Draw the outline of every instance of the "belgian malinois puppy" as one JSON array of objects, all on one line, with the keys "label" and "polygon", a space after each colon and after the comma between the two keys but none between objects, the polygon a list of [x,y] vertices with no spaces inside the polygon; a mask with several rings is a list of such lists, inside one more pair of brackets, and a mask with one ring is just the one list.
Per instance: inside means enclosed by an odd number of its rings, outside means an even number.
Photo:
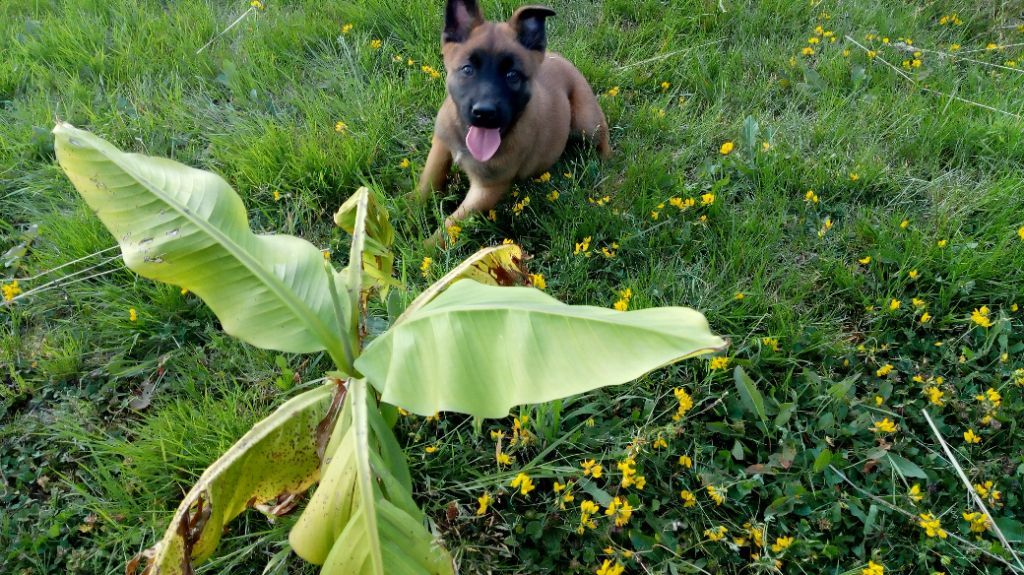
[{"label": "belgian malinois puppy", "polygon": [[572,63],[556,53],[546,52],[545,19],[556,14],[549,7],[525,6],[516,10],[507,22],[485,22],[476,0],[447,0],[442,38],[442,53],[447,75],[447,96],[437,116],[431,149],[418,186],[420,198],[427,198],[432,190],[443,190],[453,159],[469,177],[470,188],[464,201],[445,222],[446,228],[473,213],[490,210],[499,201],[514,180],[538,175],[554,165],[564,150],[571,132],[595,143],[602,158],[608,158],[611,153],[606,119],[588,82]]}]

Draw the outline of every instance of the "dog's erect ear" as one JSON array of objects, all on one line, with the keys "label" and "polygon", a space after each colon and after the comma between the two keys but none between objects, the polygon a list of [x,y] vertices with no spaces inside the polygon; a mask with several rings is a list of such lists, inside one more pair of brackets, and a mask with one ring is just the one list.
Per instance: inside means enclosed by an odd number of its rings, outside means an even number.
[{"label": "dog's erect ear", "polygon": [[448,0],[445,12],[445,24],[442,38],[442,42],[464,42],[469,36],[471,31],[484,21],[477,0]]},{"label": "dog's erect ear", "polygon": [[523,6],[516,10],[508,22],[509,26],[516,32],[518,42],[529,50],[544,51],[546,47],[545,18],[550,17],[556,14],[552,9],[542,6]]}]

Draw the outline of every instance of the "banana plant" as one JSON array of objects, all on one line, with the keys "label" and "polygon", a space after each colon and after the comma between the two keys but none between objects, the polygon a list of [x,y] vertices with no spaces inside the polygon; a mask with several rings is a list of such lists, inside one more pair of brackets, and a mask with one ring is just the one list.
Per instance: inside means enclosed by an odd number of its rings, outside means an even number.
[{"label": "banana plant", "polygon": [[327,574],[452,574],[457,568],[412,498],[414,486],[403,451],[382,412],[397,406],[420,415],[452,410],[478,417],[505,417],[514,406],[549,401],[629,381],[661,366],[726,347],[701,314],[688,308],[670,307],[628,312],[565,304],[530,286],[521,248],[508,244],[480,250],[416,297],[386,332],[367,344],[361,324],[367,296],[402,288],[392,277],[394,233],[387,212],[368,188],[360,188],[335,215],[335,222],[353,237],[347,268],[337,272],[314,245],[294,236],[253,234],[242,201],[221,177],[165,159],[123,152],[101,138],[61,122],[54,129],[57,160],[77,190],[118,242],[128,267],[144,277],[181,286],[196,294],[214,311],[226,332],[260,348],[297,353],[326,352],[335,365],[325,384],[292,398],[256,425],[204,472],[177,508],[161,541],[128,562],[127,575],[133,575],[145,558],[144,575],[185,575],[214,553],[226,524],[251,505],[272,514],[287,512],[318,483],[288,537],[292,550]]}]

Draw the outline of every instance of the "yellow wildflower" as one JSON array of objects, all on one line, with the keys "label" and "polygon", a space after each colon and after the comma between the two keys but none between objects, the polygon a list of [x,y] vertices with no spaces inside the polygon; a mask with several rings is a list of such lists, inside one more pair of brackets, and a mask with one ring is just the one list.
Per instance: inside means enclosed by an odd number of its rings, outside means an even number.
[{"label": "yellow wildflower", "polygon": [[615,496],[605,512],[606,516],[614,517],[615,526],[622,527],[628,523],[632,515],[633,509],[627,500],[619,496]]},{"label": "yellow wildflower", "polygon": [[335,125],[335,131],[338,133],[343,133],[348,130],[348,127],[346,123],[342,121],[338,121]]},{"label": "yellow wildflower", "polygon": [[709,496],[715,502],[716,506],[721,506],[725,500],[725,496],[722,489],[716,487],[712,485],[707,485],[706,490]]},{"label": "yellow wildflower", "polygon": [[964,512],[962,515],[965,520],[969,522],[970,526],[970,531],[973,533],[984,533],[989,527],[989,521],[987,516],[980,512]]},{"label": "yellow wildflower", "polygon": [[726,357],[715,357],[710,360],[709,365],[709,369],[714,370],[723,370],[727,368],[730,362],[730,358]]},{"label": "yellow wildflower", "polygon": [[860,178],[859,174],[855,172],[851,172],[850,174],[849,172],[849,179],[853,182],[857,182]]},{"label": "yellow wildflower", "polygon": [[535,486],[530,477],[521,471],[512,481],[510,485],[514,488],[519,488],[522,495],[526,495],[535,488]]},{"label": "yellow wildflower", "polygon": [[993,43],[989,42],[991,43],[986,44],[985,49],[989,51],[995,50],[999,48],[998,44]]},{"label": "yellow wildflower", "polygon": [[908,493],[909,498],[914,502],[920,502],[923,498],[919,484],[915,483],[910,489]]},{"label": "yellow wildflower", "polygon": [[976,308],[972,311],[971,318],[974,323],[985,328],[991,327],[993,323],[989,317],[990,310],[987,306],[983,306],[980,308]]},{"label": "yellow wildflower", "polygon": [[819,198],[817,194],[812,190],[808,190],[805,194],[804,198],[805,202],[816,204],[819,203]]},{"label": "yellow wildflower", "polygon": [[890,301],[889,308],[892,312],[899,309],[901,305],[901,301],[897,299],[894,298]]},{"label": "yellow wildflower", "polygon": [[607,95],[611,97],[615,97],[619,94],[620,90],[619,86],[615,86],[613,87],[607,91]]},{"label": "yellow wildflower", "polygon": [[480,516],[484,515],[487,511],[489,505],[492,501],[490,494],[486,492],[482,495],[478,499],[479,506],[476,512],[476,515]]},{"label": "yellow wildflower", "polygon": [[257,10],[264,10],[265,6],[261,0],[251,0],[250,5],[253,8]]},{"label": "yellow wildflower", "polygon": [[130,308],[129,311],[129,320],[132,322],[136,322],[138,318],[138,316],[137,312],[135,308]]},{"label": "yellow wildflower", "polygon": [[501,452],[496,455],[496,461],[499,466],[510,466],[513,462],[511,457],[508,453]]},{"label": "yellow wildflower", "polygon": [[873,59],[877,56],[877,52],[873,50],[870,50],[866,52],[869,59]]},{"label": "yellow wildflower", "polygon": [[666,91],[670,88],[671,84],[671,83],[667,81],[663,81],[660,85],[662,92]]},{"label": "yellow wildflower", "polygon": [[375,50],[381,49],[382,45],[382,41],[379,39],[373,39],[370,44],[371,48]]},{"label": "yellow wildflower", "polygon": [[981,439],[978,435],[976,435],[972,429],[968,429],[963,435],[965,441],[970,444],[975,444],[980,443]]},{"label": "yellow wildflower", "polygon": [[663,449],[668,447],[667,441],[665,440],[663,436],[659,433],[655,440],[652,444],[652,449]]},{"label": "yellow wildflower", "polygon": [[691,457],[687,455],[681,455],[678,459],[678,464],[688,469],[692,468],[693,463]]},{"label": "yellow wildflower", "polygon": [[869,560],[868,566],[861,571],[861,575],[884,575],[884,566]]},{"label": "yellow wildflower", "polygon": [[592,236],[586,236],[583,241],[575,244],[574,255],[578,255],[582,253],[585,255],[589,256],[589,249]]},{"label": "yellow wildflower", "polygon": [[533,286],[537,288],[542,290],[546,288],[546,282],[544,276],[541,274],[530,274],[530,280]]},{"label": "yellow wildflower", "polygon": [[820,43],[820,38],[816,37],[812,37],[807,40],[808,44],[816,44]]},{"label": "yellow wildflower", "polygon": [[701,196],[701,206],[709,206],[714,204],[715,200],[715,195],[711,193],[706,193]]},{"label": "yellow wildflower", "polygon": [[907,219],[903,219],[905,220],[902,220],[899,226],[900,228],[904,230],[908,228],[910,224],[909,220]]},{"label": "yellow wildflower", "polygon": [[557,190],[552,190],[552,191],[548,193],[546,197],[548,201],[553,202],[557,200],[560,196],[560,192]]},{"label": "yellow wildflower", "polygon": [[940,240],[938,240],[936,244],[940,249],[945,248],[948,244],[948,240],[944,239]]},{"label": "yellow wildflower", "polygon": [[407,169],[410,167],[411,163],[408,158],[403,158],[403,159],[399,164],[400,169]]},{"label": "yellow wildflower", "polygon": [[18,295],[22,293],[17,280],[13,280],[10,284],[4,284],[0,289],[2,292],[4,301],[11,301]]},{"label": "yellow wildflower", "polygon": [[761,337],[761,344],[776,352],[780,351],[779,341],[778,338],[772,337]]},{"label": "yellow wildflower", "polygon": [[736,292],[734,296],[734,299],[737,300],[741,300],[745,298],[745,294],[741,292]]},{"label": "yellow wildflower", "polygon": [[872,261],[872,257],[870,256],[865,256],[864,258],[858,259],[858,262],[863,265],[868,265]]},{"label": "yellow wildflower", "polygon": [[551,180],[551,176],[550,172],[544,172],[535,180],[538,182],[545,183]]},{"label": "yellow wildflower", "polygon": [[956,43],[952,43],[949,48],[949,50],[954,52],[960,50],[961,46],[960,44]]},{"label": "yellow wildflower", "polygon": [[713,529],[708,529],[704,531],[704,536],[710,540],[714,542],[720,541],[724,539],[725,535],[729,530],[723,526],[719,526]]},{"label": "yellow wildflower", "polygon": [[673,417],[673,421],[679,421],[694,405],[691,397],[684,388],[678,387],[673,390],[673,393],[677,399],[678,403],[677,412]]},{"label": "yellow wildflower", "polygon": [[584,476],[590,476],[596,479],[602,477],[603,466],[595,462],[595,460],[592,459],[586,460],[581,463],[581,468],[582,466]]},{"label": "yellow wildflower", "polygon": [[772,552],[777,554],[787,549],[792,545],[794,541],[794,537],[778,537],[775,544],[774,543],[771,547]]},{"label": "yellow wildflower", "polygon": [[435,453],[438,449],[436,446],[428,446],[424,449],[426,453],[431,454]]},{"label": "yellow wildflower", "polygon": [[617,561],[613,562],[609,559],[605,559],[601,567],[596,571],[596,575],[621,575],[624,570],[624,566]]},{"label": "yellow wildflower", "polygon": [[428,273],[433,261],[431,257],[424,257],[421,263],[420,267],[423,277],[427,277]]},{"label": "yellow wildflower", "polygon": [[991,505],[998,505],[998,502],[1001,498],[1001,492],[994,488],[994,481],[989,480],[981,484],[974,484],[974,488],[977,494],[982,498],[986,498]]},{"label": "yellow wildflower", "polygon": [[801,50],[801,54],[807,56],[813,55],[815,54],[815,50],[811,47],[810,46],[806,46]]},{"label": "yellow wildflower", "polygon": [[455,243],[459,239],[462,229],[460,226],[453,224],[447,227],[447,234],[451,243]]},{"label": "yellow wildflower", "polygon": [[687,490],[680,491],[680,496],[683,502],[683,507],[692,507],[696,506],[696,499],[695,495],[691,492]]},{"label": "yellow wildflower", "polygon": [[898,430],[898,426],[892,421],[887,417],[882,419],[884,420],[874,422],[874,426],[869,429],[876,433],[892,433]]},{"label": "yellow wildflower", "polygon": [[913,280],[915,280],[919,277],[919,273],[917,269],[913,269],[908,272],[908,277]]},{"label": "yellow wildflower", "polygon": [[350,32],[353,28],[353,24],[349,23],[347,23],[342,26],[341,31],[344,35]]},{"label": "yellow wildflower", "polygon": [[935,518],[932,514],[928,513],[929,514],[920,514],[919,526],[925,530],[928,537],[937,537],[943,539],[947,538],[948,535],[946,531],[941,528],[939,519]]},{"label": "yellow wildflower", "polygon": [[931,314],[929,312],[925,311],[919,318],[919,322],[922,324],[928,323],[932,318]]},{"label": "yellow wildflower", "polygon": [[733,151],[734,145],[732,141],[725,141],[721,146],[719,151],[721,155],[727,155]]},{"label": "yellow wildflower", "polygon": [[925,388],[925,392],[928,397],[929,403],[933,405],[940,406],[944,405],[943,396],[944,398],[944,392],[937,387],[933,386]]},{"label": "yellow wildflower", "polygon": [[886,363],[876,371],[877,377],[884,377],[893,371],[894,367],[890,364]]},{"label": "yellow wildflower", "polygon": [[1021,240],[1024,240],[1024,225],[1017,230],[1017,233]]}]

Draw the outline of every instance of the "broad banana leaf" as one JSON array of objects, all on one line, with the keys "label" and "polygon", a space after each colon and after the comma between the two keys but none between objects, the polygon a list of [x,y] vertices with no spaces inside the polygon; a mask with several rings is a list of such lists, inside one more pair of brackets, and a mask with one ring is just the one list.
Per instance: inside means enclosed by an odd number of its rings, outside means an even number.
[{"label": "broad banana leaf", "polygon": [[[143,574],[162,575],[189,575],[193,573],[192,564],[201,562],[211,556],[218,544],[226,524],[248,507],[274,500],[283,495],[302,493],[319,479],[321,462],[318,452],[318,424],[327,417],[332,404],[332,397],[340,388],[333,382],[304,393],[286,402],[267,418],[258,423],[204,472],[179,506],[162,540],[145,554],[150,559]],[[135,571],[136,559],[129,566],[129,574]]]},{"label": "broad banana leaf", "polygon": [[530,284],[530,280],[524,264],[525,257],[522,248],[514,244],[504,244],[480,249],[425,290],[414,299],[395,323],[399,324],[412,314],[435,298],[451,285],[459,280],[468,278],[483,284],[509,286]]},{"label": "broad banana leaf", "polygon": [[226,332],[258,347],[296,353],[326,350],[344,372],[352,369],[344,354],[342,323],[347,323],[350,310],[333,304],[330,289],[345,290],[341,277],[332,273],[318,248],[303,239],[286,235],[256,235],[251,231],[242,201],[221,177],[167,159],[124,153],[97,136],[61,122],[54,129],[57,160],[83,198],[119,242],[127,266],[144,277],[184,287],[205,301],[219,318]]},{"label": "broad banana leaf", "polygon": [[690,357],[723,349],[727,343],[710,332],[705,316],[689,308],[671,307],[625,312],[596,307],[567,305],[534,288],[489,286],[465,279],[453,284],[431,302],[417,309],[367,346],[354,365],[381,394],[382,401],[425,416],[444,410],[491,418],[505,417],[513,406],[546,402],[606,386],[628,382],[654,369]]},{"label": "broad banana leaf", "polygon": [[369,188],[361,187],[339,209],[334,216],[335,223],[344,230],[354,236],[357,225],[358,208],[365,197],[366,202],[364,219],[365,233],[364,245],[362,249],[363,291],[378,289],[383,299],[391,287],[401,287],[401,283],[393,278],[393,267],[394,257],[391,249],[395,235],[387,210],[382,207],[373,193]]},{"label": "broad banana leaf", "polygon": [[434,542],[432,535],[423,525],[424,518],[412,498],[407,465],[392,432],[384,423],[364,380],[351,380],[342,413],[326,451],[322,481],[289,535],[290,545],[300,557],[312,563],[322,565],[322,575],[445,574],[455,573],[448,552]]}]

